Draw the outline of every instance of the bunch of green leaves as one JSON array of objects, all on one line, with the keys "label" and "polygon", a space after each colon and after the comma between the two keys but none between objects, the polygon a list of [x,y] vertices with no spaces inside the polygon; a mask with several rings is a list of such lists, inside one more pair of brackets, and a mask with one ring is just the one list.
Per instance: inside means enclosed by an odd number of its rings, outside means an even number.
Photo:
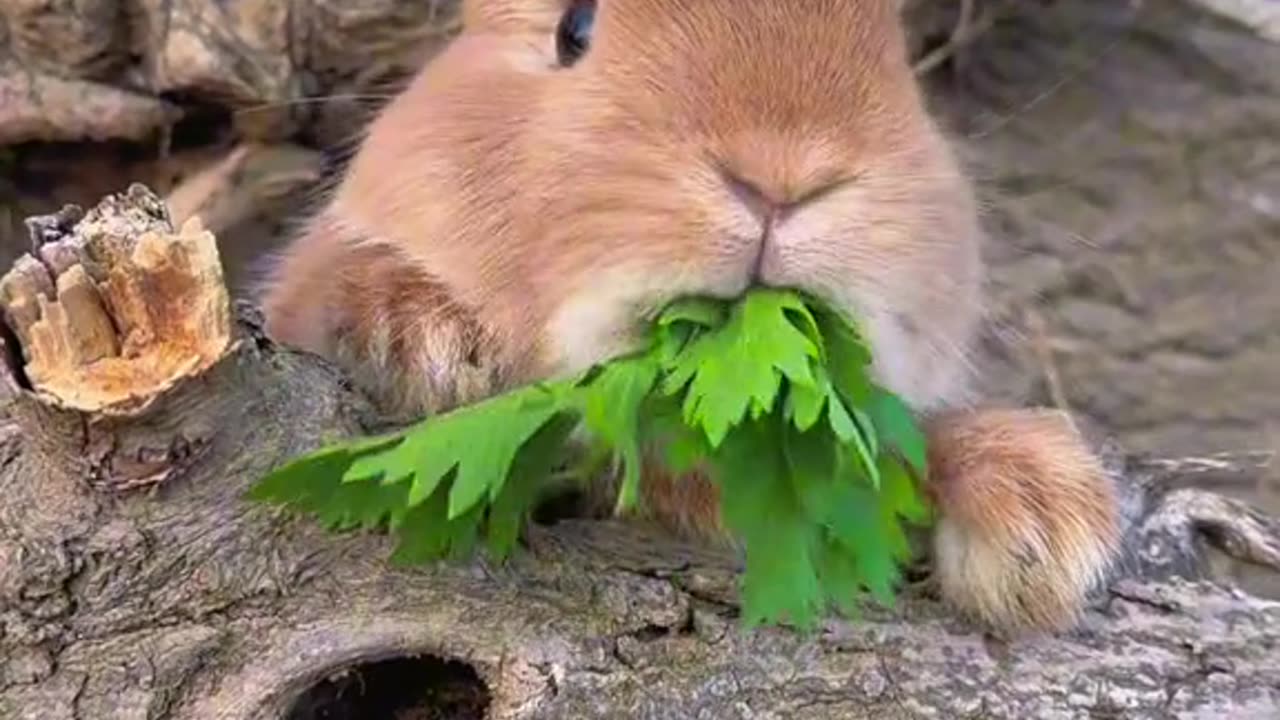
[{"label": "bunch of green leaves", "polygon": [[902,522],[925,524],[931,516],[918,487],[926,471],[924,438],[900,400],[870,379],[871,354],[851,320],[789,291],[753,290],[734,303],[692,298],[675,303],[659,317],[645,351],[612,360],[578,377],[523,387],[427,420],[393,434],[334,444],[279,468],[251,490],[251,497],[313,513],[331,529],[389,527],[400,539],[392,560],[409,563],[470,555],[481,541],[495,558],[505,557],[516,544],[521,527],[553,476],[566,472],[570,434],[581,427],[589,439],[587,457],[611,457],[622,474],[617,506],[623,512],[641,502],[641,463],[657,461],[676,476],[698,467],[719,486],[722,519],[746,551],[741,601],[747,625],[784,621],[806,628],[830,605],[849,610],[865,590],[886,604],[910,551]]}]

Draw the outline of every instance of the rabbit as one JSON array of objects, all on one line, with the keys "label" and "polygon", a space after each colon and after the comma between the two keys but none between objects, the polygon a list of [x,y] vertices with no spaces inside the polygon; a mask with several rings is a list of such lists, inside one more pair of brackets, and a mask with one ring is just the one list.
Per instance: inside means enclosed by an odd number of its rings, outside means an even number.
[{"label": "rabbit", "polygon": [[[912,69],[897,0],[465,0],[462,31],[372,120],[339,183],[273,262],[261,298],[268,334],[282,343],[331,358],[390,412],[427,416],[533,381],[566,376],[637,348],[656,313],[681,295],[732,298],[755,286],[800,289],[859,318],[875,355],[873,376],[917,413],[929,439],[928,492],[939,509],[931,546],[938,592],[954,611],[998,631],[1059,631],[1071,628],[1118,554],[1118,495],[1100,461],[1064,414],[1047,409],[984,408],[973,401],[974,348],[983,315],[983,236],[976,193],[939,123],[931,117]],[[703,478],[667,478],[648,470],[643,498],[649,513],[673,529],[718,538],[717,488]]]}]

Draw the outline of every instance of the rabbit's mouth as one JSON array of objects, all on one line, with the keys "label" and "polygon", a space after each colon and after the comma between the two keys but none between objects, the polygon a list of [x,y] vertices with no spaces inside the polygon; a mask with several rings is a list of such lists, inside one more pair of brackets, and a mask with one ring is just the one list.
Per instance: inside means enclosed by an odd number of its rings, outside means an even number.
[{"label": "rabbit's mouth", "polygon": [[653,325],[661,314],[677,301],[690,298],[706,298],[729,302],[739,299],[752,290],[765,288],[794,291],[847,312],[854,308],[838,306],[847,299],[819,284],[786,281],[788,273],[779,270],[785,266],[774,259],[770,245],[762,240],[755,243],[738,242],[738,252],[720,258],[711,266],[669,267],[658,273],[622,266],[594,273],[591,279],[562,301],[547,325],[549,362],[558,372],[575,373],[614,357],[642,350],[651,337]]},{"label": "rabbit's mouth", "polygon": [[854,282],[819,265],[777,251],[765,237],[747,257],[739,255],[734,262],[712,271],[705,266],[683,270],[673,267],[662,273],[638,272],[633,268],[616,268],[596,274],[587,287],[565,299],[547,326],[548,361],[555,373],[577,373],[617,356],[643,350],[651,335],[653,322],[672,303],[688,297],[707,297],[731,302],[758,287],[797,292],[856,320],[877,352],[873,373],[879,382],[922,411],[963,401],[967,393],[966,365],[955,360],[965,349],[951,339],[956,329],[895,305],[881,289]]}]

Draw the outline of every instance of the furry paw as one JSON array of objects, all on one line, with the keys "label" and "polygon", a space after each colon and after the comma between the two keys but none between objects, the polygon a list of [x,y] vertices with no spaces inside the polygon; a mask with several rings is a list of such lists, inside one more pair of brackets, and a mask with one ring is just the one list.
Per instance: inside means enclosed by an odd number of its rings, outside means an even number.
[{"label": "furry paw", "polygon": [[1063,413],[1044,410],[992,410],[953,414],[936,420],[930,428],[930,489],[940,513],[934,537],[935,572],[943,600],[997,631],[1063,630],[1075,623],[1090,591],[1101,581],[1116,555],[1120,541],[1118,507],[1111,481]]},{"label": "furry paw", "polygon": [[453,292],[396,244],[369,238],[327,215],[319,215],[269,269],[262,300],[268,334],[280,343],[322,355],[340,366],[392,422],[407,422],[473,402],[503,389],[496,344],[473,310],[459,302]]}]

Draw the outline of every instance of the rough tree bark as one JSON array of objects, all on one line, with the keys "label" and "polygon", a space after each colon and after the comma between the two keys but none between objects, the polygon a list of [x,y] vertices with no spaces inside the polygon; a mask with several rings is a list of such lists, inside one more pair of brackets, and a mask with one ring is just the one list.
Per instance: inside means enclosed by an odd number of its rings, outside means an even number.
[{"label": "rough tree bark", "polygon": [[[860,619],[832,620],[812,638],[775,628],[745,633],[736,626],[732,560],[623,523],[572,521],[531,527],[525,549],[503,567],[477,562],[405,570],[387,566],[388,542],[376,533],[330,536],[310,522],[244,502],[242,492],[271,467],[330,438],[360,431],[378,420],[338,372],[316,358],[286,351],[264,337],[252,308],[229,305],[212,236],[193,221],[175,230],[161,201],[138,185],[85,214],[73,210],[31,222],[34,248],[0,283],[9,332],[8,419],[0,433],[0,717],[49,720],[146,718],[256,720],[323,717],[478,718],[1258,718],[1280,718],[1280,605],[1205,582],[1200,550],[1207,540],[1238,558],[1280,569],[1280,524],[1230,500],[1180,485],[1259,472],[1267,457],[1135,458],[1101,444],[1125,498],[1128,556],[1075,631],[1053,637],[991,638],[947,613],[922,583],[906,592],[895,610],[868,608]],[[427,657],[381,688],[393,658]],[[377,693],[403,704],[396,715],[371,710]]]}]

